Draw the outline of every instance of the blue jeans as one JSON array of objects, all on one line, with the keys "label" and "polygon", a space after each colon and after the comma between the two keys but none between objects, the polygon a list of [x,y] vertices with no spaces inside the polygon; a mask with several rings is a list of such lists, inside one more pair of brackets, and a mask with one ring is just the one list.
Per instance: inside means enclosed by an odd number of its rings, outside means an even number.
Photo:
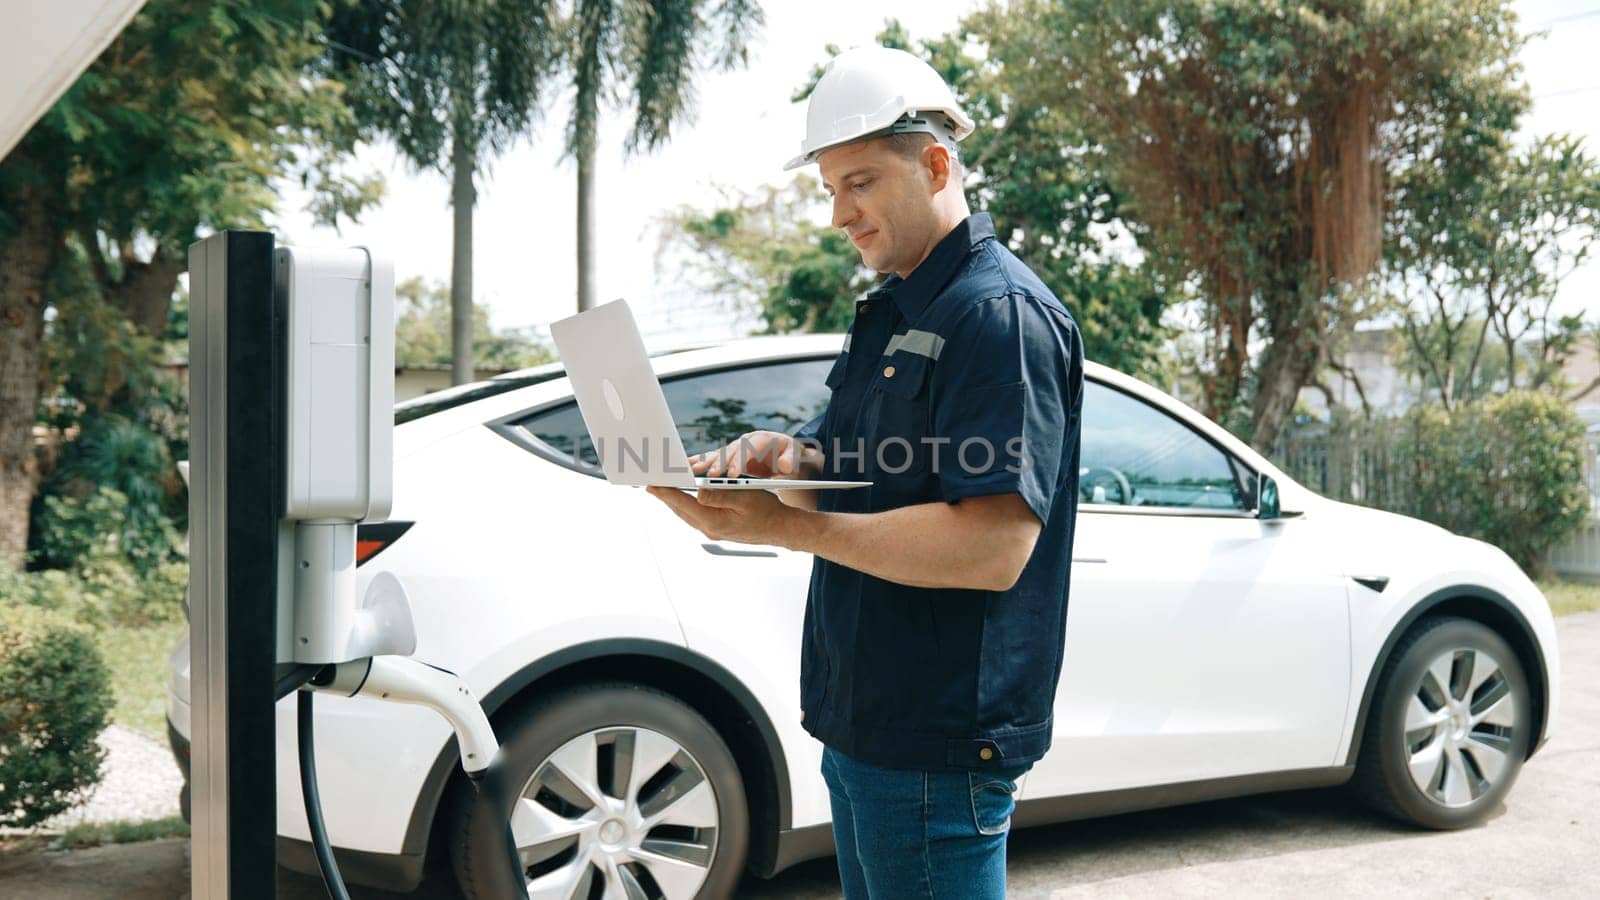
[{"label": "blue jeans", "polygon": [[948,898],[999,900],[1005,896],[1006,840],[1015,803],[1016,781],[1031,767],[1031,763],[998,770],[974,771],[925,771],[893,769],[867,764],[825,747],[821,769],[830,792],[833,832],[845,900],[884,900]]}]

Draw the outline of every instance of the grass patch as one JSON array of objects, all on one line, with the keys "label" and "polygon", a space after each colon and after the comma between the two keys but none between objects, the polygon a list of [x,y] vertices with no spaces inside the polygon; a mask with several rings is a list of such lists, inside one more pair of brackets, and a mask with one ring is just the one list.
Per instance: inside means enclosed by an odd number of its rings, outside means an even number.
[{"label": "grass patch", "polygon": [[140,627],[110,626],[96,629],[95,638],[109,670],[115,695],[114,722],[164,743],[166,739],[166,706],[169,671],[167,656],[186,626],[183,620]]},{"label": "grass patch", "polygon": [[118,821],[98,823],[85,823],[68,827],[54,845],[61,849],[79,849],[104,845],[140,842],[175,837],[190,837],[190,827],[179,815],[166,818],[142,821]]},{"label": "grass patch", "polygon": [[1548,600],[1554,614],[1558,616],[1600,609],[1600,583],[1559,578],[1538,581],[1538,586]]}]

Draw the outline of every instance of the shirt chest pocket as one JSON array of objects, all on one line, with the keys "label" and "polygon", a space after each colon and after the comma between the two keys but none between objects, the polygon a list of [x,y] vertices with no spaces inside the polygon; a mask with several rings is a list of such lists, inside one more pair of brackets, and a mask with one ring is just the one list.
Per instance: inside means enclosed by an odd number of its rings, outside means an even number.
[{"label": "shirt chest pocket", "polygon": [[934,449],[930,441],[932,421],[928,387],[933,363],[927,357],[901,352],[884,357],[867,391],[862,425],[867,442],[865,463],[870,471],[890,476],[926,472],[930,465]]}]

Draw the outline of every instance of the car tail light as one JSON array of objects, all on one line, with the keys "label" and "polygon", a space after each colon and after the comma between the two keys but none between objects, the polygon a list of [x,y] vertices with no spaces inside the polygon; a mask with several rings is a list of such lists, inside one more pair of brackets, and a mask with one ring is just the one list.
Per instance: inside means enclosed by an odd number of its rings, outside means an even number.
[{"label": "car tail light", "polygon": [[356,560],[357,566],[364,564],[395,542],[402,535],[412,527],[413,522],[399,521],[358,525],[356,552]]}]

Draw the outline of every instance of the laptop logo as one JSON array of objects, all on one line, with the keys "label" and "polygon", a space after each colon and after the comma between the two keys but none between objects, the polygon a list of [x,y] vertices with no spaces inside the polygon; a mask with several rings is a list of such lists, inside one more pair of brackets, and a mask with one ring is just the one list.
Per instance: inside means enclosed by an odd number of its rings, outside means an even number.
[{"label": "laptop logo", "polygon": [[602,379],[602,390],[610,412],[616,420],[621,421],[625,418],[625,411],[620,393],[609,378]]}]

